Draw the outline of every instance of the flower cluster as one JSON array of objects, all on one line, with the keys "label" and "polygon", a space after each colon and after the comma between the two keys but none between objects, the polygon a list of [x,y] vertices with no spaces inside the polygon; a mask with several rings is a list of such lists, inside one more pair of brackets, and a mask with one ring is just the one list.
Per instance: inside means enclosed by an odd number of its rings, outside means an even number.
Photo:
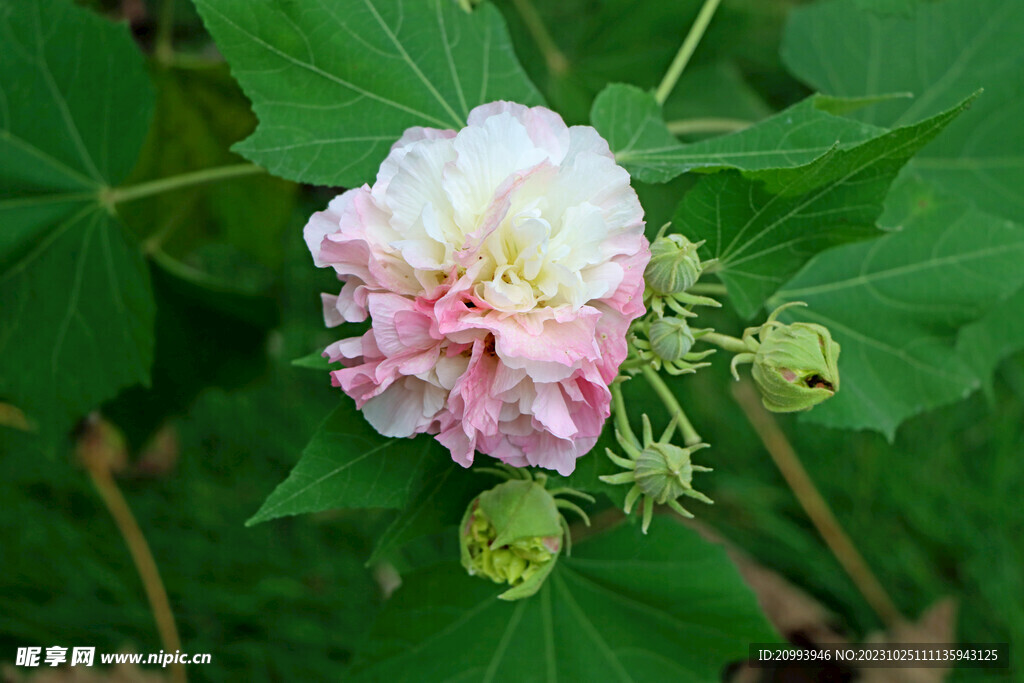
[{"label": "flower cluster", "polygon": [[455,461],[469,467],[477,450],[515,466],[538,466],[570,473],[577,458],[592,449],[610,412],[609,385],[627,354],[626,333],[631,321],[643,314],[643,273],[650,256],[641,209],[627,172],[616,164],[606,142],[589,126],[568,126],[551,110],[498,101],[473,109],[463,130],[409,129],[383,162],[374,185],[350,190],[332,200],[327,210],[312,216],[304,236],[317,266],[334,268],[344,285],[339,295],[323,295],[327,325],[372,319],[372,328],[362,336],[340,340],[327,348],[323,355],[346,366],[332,373],[333,383],[354,398],[369,422],[383,435],[401,437],[430,432],[449,449]]}]

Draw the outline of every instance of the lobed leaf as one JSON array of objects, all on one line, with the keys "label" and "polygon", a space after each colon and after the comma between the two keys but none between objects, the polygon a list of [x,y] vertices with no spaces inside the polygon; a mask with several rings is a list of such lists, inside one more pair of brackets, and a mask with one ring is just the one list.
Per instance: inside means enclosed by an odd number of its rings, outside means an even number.
[{"label": "lobed leaf", "polygon": [[153,98],[143,62],[125,26],[117,26],[65,0],[0,1],[0,179],[0,351],[0,395],[24,409],[46,435],[53,435],[74,419],[127,386],[148,380],[152,358],[154,309],[148,273],[140,253],[101,198],[106,189],[124,179],[135,162],[149,124]]},{"label": "lobed leaf", "polygon": [[[1024,271],[1019,267],[1024,254],[1024,227],[983,213],[962,202],[946,202],[910,218],[902,230],[869,241],[840,247],[818,255],[768,302],[771,307],[790,301],[806,301],[810,307],[787,312],[786,316],[825,324],[842,346],[840,361],[842,391],[806,415],[807,420],[834,427],[876,429],[891,438],[902,420],[928,409],[962,399],[980,386],[982,373],[991,372],[971,361],[971,354],[957,349],[957,329],[981,318],[961,334],[961,345],[998,322],[983,317],[990,309],[996,317],[1000,301],[1024,287]],[[1019,327],[1013,320],[1006,325]]]},{"label": "lobed leaf", "polygon": [[969,114],[954,124],[910,164],[911,170],[948,191],[970,199],[986,212],[1024,222],[1024,198],[1019,190],[1024,183],[1024,119],[1018,114],[1024,107],[1024,50],[1020,49],[1024,26],[1024,4],[1017,0],[947,0],[943,2],[901,2],[903,11],[880,14],[862,0],[838,0],[799,7],[791,13],[782,49],[784,62],[796,76],[818,90],[840,96],[855,97],[897,91],[913,92],[914,99],[885,103],[862,113],[865,121],[881,125],[905,125],[942,111],[981,87],[986,91]]},{"label": "lobed leaf", "polygon": [[409,126],[454,129],[464,127],[470,110],[476,105],[502,99],[537,105],[542,99],[516,62],[501,15],[487,4],[468,14],[450,0],[316,0],[298,3],[287,0],[196,0],[197,8],[261,121],[255,133],[234,149],[279,176],[306,183],[353,187],[371,180],[392,145]]},{"label": "lobed leaf", "polygon": [[968,99],[949,110],[918,124],[897,129],[845,149],[836,147],[810,163],[796,168],[724,173],[703,179],[682,200],[673,219],[674,229],[695,240],[706,240],[705,255],[719,259],[713,270],[728,287],[731,302],[743,317],[753,317],[767,298],[813,255],[829,247],[869,237],[877,232],[875,225],[892,182],[908,160],[971,104]]},{"label": "lobed leaf", "polygon": [[652,94],[630,85],[611,84],[597,96],[591,113],[592,123],[609,142],[618,162],[642,182],[666,182],[683,173],[694,170],[729,168],[752,171],[806,164],[837,147],[843,148],[883,134],[886,130],[834,114],[848,108],[863,106],[864,102],[857,100],[847,102],[819,95],[813,96],[751,127],[735,133],[692,144],[682,144],[670,133],[663,120],[660,108]]},{"label": "lobed leaf", "polygon": [[719,680],[726,663],[746,658],[748,642],[775,642],[776,636],[761,614],[757,602],[722,549],[667,518],[654,525],[647,537],[634,525],[625,525],[574,546],[572,556],[562,557],[537,595],[511,604],[496,598],[502,589],[487,581],[468,576],[462,567],[451,563],[436,565],[403,577],[403,586],[384,607],[357,662],[352,681],[484,680],[549,681]]}]

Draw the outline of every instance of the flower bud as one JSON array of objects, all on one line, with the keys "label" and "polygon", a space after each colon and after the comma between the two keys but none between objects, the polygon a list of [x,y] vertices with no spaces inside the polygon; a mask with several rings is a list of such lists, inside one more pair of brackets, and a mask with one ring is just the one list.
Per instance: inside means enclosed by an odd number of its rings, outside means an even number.
[{"label": "flower bud", "polygon": [[658,441],[648,445],[636,460],[635,473],[635,481],[641,492],[650,497],[658,504],[664,504],[686,495],[711,503],[710,499],[694,490],[691,485],[694,470],[707,471],[707,468],[693,466],[690,457],[692,451],[705,447],[707,444],[699,444],[693,447],[685,448],[669,443]]},{"label": "flower bud", "polygon": [[674,233],[657,237],[651,245],[651,259],[644,273],[645,283],[656,295],[670,295],[684,292],[694,285],[701,275],[703,268],[697,251],[703,242],[693,243],[682,235]]},{"label": "flower bud", "polygon": [[772,412],[794,412],[808,409],[832,396],[840,388],[837,361],[841,348],[832,338],[828,329],[820,325],[811,323],[795,323],[773,327],[765,332],[761,343],[754,356],[752,376],[760,390],[765,407]]},{"label": "flower bud", "polygon": [[461,562],[470,575],[482,575],[497,583],[507,583],[512,587],[500,595],[501,599],[512,600],[528,597],[537,591],[553,568],[561,551],[563,539],[563,523],[552,495],[535,481],[510,480],[482,493],[469,505],[460,528]]},{"label": "flower bud", "polygon": [[679,360],[689,353],[695,341],[694,335],[685,318],[672,317],[668,318],[660,318],[651,323],[648,334],[652,351],[663,360],[669,362]]}]

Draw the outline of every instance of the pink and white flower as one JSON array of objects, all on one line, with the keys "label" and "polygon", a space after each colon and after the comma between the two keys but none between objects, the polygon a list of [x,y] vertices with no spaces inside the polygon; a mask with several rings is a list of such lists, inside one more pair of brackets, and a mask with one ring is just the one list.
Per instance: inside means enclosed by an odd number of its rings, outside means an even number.
[{"label": "pink and white flower", "polygon": [[626,171],[616,164],[607,144],[591,126],[567,127],[558,115],[548,109],[498,101],[475,108],[462,131],[410,128],[393,147],[372,185],[346,191],[308,221],[304,235],[317,267],[333,267],[344,284],[339,295],[322,295],[327,326],[372,319],[372,328],[361,337],[340,340],[327,348],[323,355],[346,366],[331,373],[333,383],[353,398],[379,433],[395,437],[432,433],[462,466],[470,466],[477,450],[515,466],[540,466],[568,474],[596,442],[611,408],[609,387],[626,355],[626,332],[631,321],[643,313],[643,272],[651,254],[644,233],[643,213]]}]

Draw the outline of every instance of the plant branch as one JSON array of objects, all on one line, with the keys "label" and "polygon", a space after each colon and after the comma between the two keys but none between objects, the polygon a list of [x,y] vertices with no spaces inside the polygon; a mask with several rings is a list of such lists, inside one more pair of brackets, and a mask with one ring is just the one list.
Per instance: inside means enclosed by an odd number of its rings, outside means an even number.
[{"label": "plant branch", "polygon": [[[84,458],[83,460],[91,479],[117,526],[128,548],[142,583],[154,617],[164,651],[172,653],[181,650],[181,643],[170,604],[156,564],[146,539],[116,483],[108,464],[97,458]],[[187,679],[184,665],[177,663],[171,667],[172,680],[178,683],[184,683]]]},{"label": "plant branch", "polygon": [[154,195],[196,185],[239,177],[264,173],[263,168],[251,163],[243,163],[200,170],[119,188],[103,188],[100,192],[100,202],[112,209],[116,204],[128,202]]},{"label": "plant branch", "polygon": [[544,59],[550,73],[554,76],[561,76],[569,70],[569,61],[561,51],[548,31],[535,7],[529,0],[513,0],[513,4],[534,40]]},{"label": "plant branch", "polygon": [[655,98],[659,105],[663,105],[678,81],[691,57],[704,34],[721,0],[705,0],[691,28],[669,68],[655,92]]},{"label": "plant branch", "polygon": [[667,385],[657,372],[649,365],[644,365],[641,371],[644,377],[665,405],[671,416],[675,419],[684,438],[684,442],[688,447],[701,442],[701,438],[686,415],[678,401]]},{"label": "plant branch", "polygon": [[697,338],[698,341],[710,343],[732,353],[741,353],[750,352],[751,350],[743,340],[727,335],[722,334],[715,332],[709,332],[703,334]]},{"label": "plant branch", "polygon": [[754,124],[750,121],[730,118],[692,118],[667,122],[666,126],[672,135],[680,135],[714,133],[728,133],[740,131]]},{"label": "plant branch", "polygon": [[630,426],[625,408],[625,404],[621,390],[621,383],[617,382],[613,382],[610,387],[612,398],[612,404],[613,416],[615,427],[622,436],[630,441],[637,441],[635,435]]},{"label": "plant branch", "polygon": [[896,606],[840,524],[802,465],[795,451],[773,417],[762,406],[759,397],[748,382],[741,382],[733,390],[734,396],[803,509],[833,554],[876,614],[888,628],[903,622],[903,618]]},{"label": "plant branch", "polygon": [[697,295],[720,296],[728,296],[728,290],[726,286],[721,284],[707,283],[696,283],[687,290],[690,293]]}]

